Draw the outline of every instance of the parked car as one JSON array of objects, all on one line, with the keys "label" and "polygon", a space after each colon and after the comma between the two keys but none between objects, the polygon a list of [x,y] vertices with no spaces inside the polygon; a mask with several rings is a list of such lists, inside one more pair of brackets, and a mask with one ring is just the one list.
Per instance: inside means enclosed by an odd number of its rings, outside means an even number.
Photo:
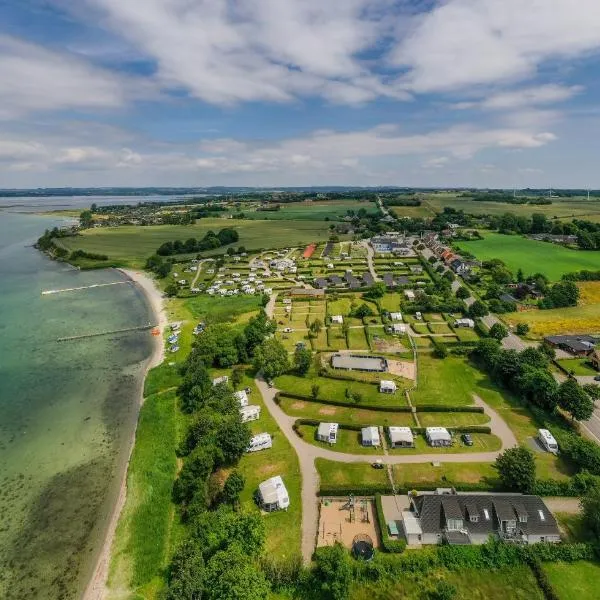
[{"label": "parked car", "polygon": [[598,375],[594,377],[595,382],[596,381],[600,381],[600,375]]},{"label": "parked car", "polygon": [[371,464],[374,469],[383,469],[385,466],[381,460],[379,458],[378,460]]},{"label": "parked car", "polygon": [[473,440],[471,435],[466,433],[461,434],[461,438],[463,442],[466,446],[473,446]]}]

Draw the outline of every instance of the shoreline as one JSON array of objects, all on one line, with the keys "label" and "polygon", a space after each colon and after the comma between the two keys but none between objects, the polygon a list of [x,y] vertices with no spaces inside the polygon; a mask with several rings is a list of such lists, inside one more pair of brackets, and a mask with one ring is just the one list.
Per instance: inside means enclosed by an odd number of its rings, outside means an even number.
[{"label": "shoreline", "polygon": [[143,395],[144,383],[149,371],[163,362],[165,358],[165,349],[163,335],[168,322],[162,294],[148,274],[140,270],[116,269],[123,275],[138,286],[142,291],[150,307],[160,331],[160,335],[155,337],[154,349],[145,366],[138,404],[138,416],[136,420],[136,426],[132,434],[123,470],[120,476],[119,492],[109,518],[100,551],[90,578],[83,593],[82,600],[105,600],[108,592],[107,583],[109,571],[112,547],[118,523],[127,498],[127,478],[131,457],[135,443],[137,431],[137,419],[144,399]]}]

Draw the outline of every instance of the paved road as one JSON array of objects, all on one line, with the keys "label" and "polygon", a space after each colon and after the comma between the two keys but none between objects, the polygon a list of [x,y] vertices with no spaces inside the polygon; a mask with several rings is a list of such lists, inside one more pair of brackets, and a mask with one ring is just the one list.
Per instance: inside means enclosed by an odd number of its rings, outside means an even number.
[{"label": "paved road", "polygon": [[[525,343],[520,337],[509,331],[508,335],[502,341],[503,348],[508,350],[510,349],[518,351],[524,350],[528,347],[536,343]],[[486,316],[482,318],[483,323],[490,329],[493,325],[497,323],[504,325],[496,315],[490,313]]]},{"label": "paved road", "polygon": [[370,272],[372,276],[375,281],[379,281],[381,280],[376,271],[374,267],[373,260],[375,254],[373,249],[367,241],[363,241],[362,244],[366,248],[367,252],[367,257],[368,267]]}]

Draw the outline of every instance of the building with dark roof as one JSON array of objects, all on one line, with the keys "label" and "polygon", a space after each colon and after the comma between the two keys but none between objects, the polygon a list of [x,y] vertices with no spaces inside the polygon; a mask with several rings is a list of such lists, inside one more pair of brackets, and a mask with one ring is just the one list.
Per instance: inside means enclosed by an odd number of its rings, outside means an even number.
[{"label": "building with dark roof", "polygon": [[315,286],[320,289],[324,289],[328,287],[328,283],[327,279],[323,278],[316,278],[314,282]]},{"label": "building with dark roof", "polygon": [[384,282],[387,287],[393,287],[396,285],[394,281],[394,277],[392,273],[388,272],[386,272],[383,276],[383,280]]},{"label": "building with dark roof", "polygon": [[341,278],[337,275],[333,275],[329,277],[329,282],[334,286],[339,286],[343,284],[343,282]]},{"label": "building with dark roof", "polygon": [[399,276],[395,277],[396,286],[397,285],[408,285],[412,282],[411,281],[407,276],[401,275],[403,276]]},{"label": "building with dark roof", "polygon": [[489,494],[457,493],[452,490],[439,490],[434,493],[417,495],[410,498],[410,508],[420,532],[412,526],[410,534],[404,534],[410,544],[437,544],[443,542],[451,544],[483,544],[491,537],[515,543],[531,544],[541,542],[556,543],[560,542],[560,534],[556,520],[543,501],[539,496],[516,494]]},{"label": "building with dark roof", "polygon": [[374,278],[370,272],[367,272],[363,274],[362,278],[363,280],[363,284],[367,287],[368,287],[372,286],[375,282]]},{"label": "building with dark roof", "polygon": [[544,338],[547,343],[554,347],[557,347],[576,356],[587,356],[593,352],[596,344],[598,342],[597,338],[587,335],[558,335],[556,336],[548,336]]}]

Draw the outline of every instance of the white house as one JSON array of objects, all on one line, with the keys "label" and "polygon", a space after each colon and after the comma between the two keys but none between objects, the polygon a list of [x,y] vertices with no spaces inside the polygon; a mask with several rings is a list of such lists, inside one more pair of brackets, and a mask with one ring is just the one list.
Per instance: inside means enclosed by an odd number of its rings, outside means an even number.
[{"label": "white house", "polygon": [[242,422],[247,422],[260,419],[261,406],[255,405],[249,405],[240,408],[240,413]]},{"label": "white house", "polygon": [[390,442],[390,446],[393,448],[408,447],[414,447],[414,437],[410,427],[402,427],[390,426],[388,429],[388,434]]},{"label": "white house", "polygon": [[316,436],[318,441],[326,442],[334,445],[337,441],[337,434],[339,426],[337,423],[320,423],[318,427]]},{"label": "white house", "polygon": [[452,439],[450,434],[446,428],[440,427],[426,427],[426,438],[430,446],[435,447],[444,447],[452,445]]},{"label": "white house", "polygon": [[213,386],[213,387],[222,384],[227,384],[229,381],[229,377],[225,375],[220,377],[214,378],[212,382]]},{"label": "white house", "polygon": [[261,433],[252,437],[246,452],[254,452],[262,450],[272,448],[272,439],[270,433]]},{"label": "white house", "polygon": [[334,324],[339,324],[339,325],[343,324],[343,316],[341,315],[334,315],[332,316],[331,317],[331,323]]},{"label": "white house", "polygon": [[402,321],[402,313],[400,312],[391,312],[390,315],[390,319],[393,321]]},{"label": "white house", "polygon": [[259,484],[258,495],[258,500],[261,507],[265,512],[270,512],[289,508],[289,496],[286,488],[281,476],[275,476]]},{"label": "white house", "polygon": [[414,291],[409,289],[404,291],[405,297],[410,301],[414,301],[415,299],[415,295]]},{"label": "white house", "polygon": [[538,429],[538,439],[544,448],[549,452],[556,454],[558,453],[558,445],[556,440],[549,430],[545,429]]},{"label": "white house", "polygon": [[469,318],[460,318],[462,319],[457,319],[454,323],[454,327],[470,328],[474,328],[475,326],[475,321]]},{"label": "white house", "polygon": [[395,382],[391,380],[382,380],[380,381],[379,392],[382,393],[389,393],[394,394],[397,390],[397,386]]},{"label": "white house", "polygon": [[380,439],[378,427],[373,426],[362,428],[361,433],[362,446],[380,446]]},{"label": "white house", "polygon": [[244,407],[248,406],[248,398],[247,394],[245,390],[240,390],[242,391],[238,391],[234,392],[234,397],[239,401],[240,407]]}]

